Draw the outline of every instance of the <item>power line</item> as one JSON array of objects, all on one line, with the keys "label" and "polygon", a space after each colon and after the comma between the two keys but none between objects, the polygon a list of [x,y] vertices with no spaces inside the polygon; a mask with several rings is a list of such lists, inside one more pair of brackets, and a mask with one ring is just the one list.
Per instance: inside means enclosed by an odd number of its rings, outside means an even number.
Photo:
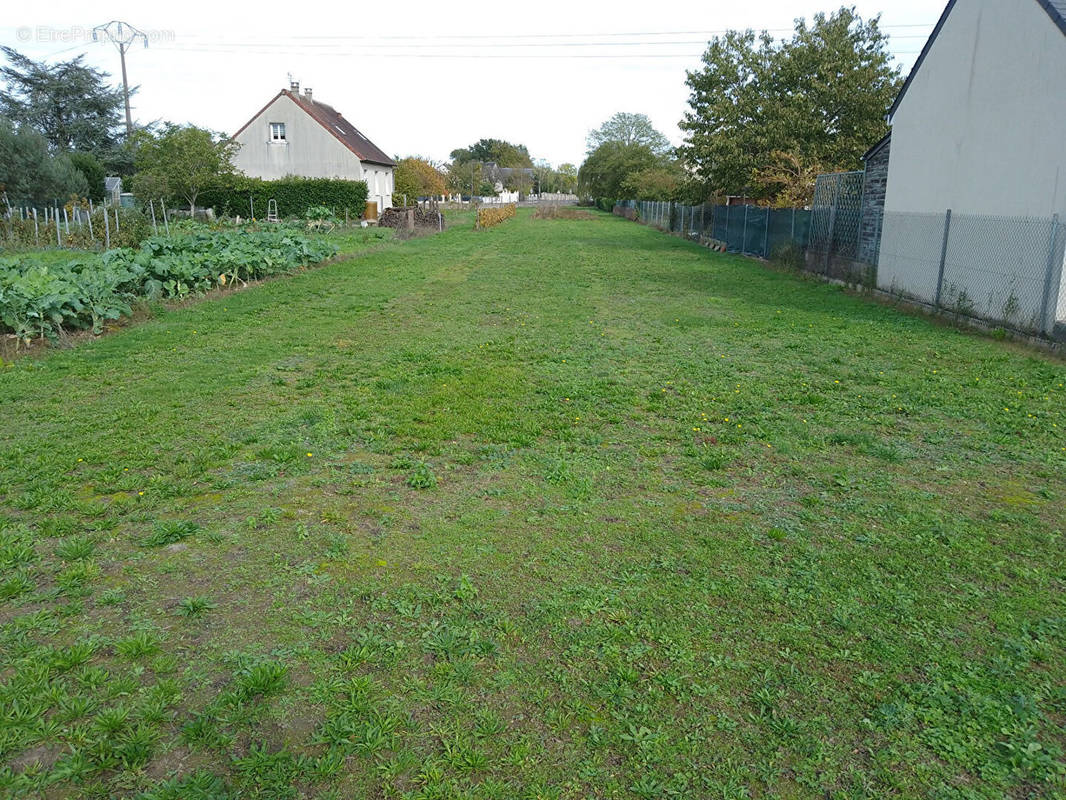
[{"label": "power line", "polygon": [[[290,37],[297,40],[332,40],[355,41],[399,40],[469,39],[505,39],[586,38],[629,37],[694,35],[721,35],[737,29],[721,29],[717,30],[649,31],[623,32],[604,32],[533,34],[449,34],[397,35],[301,35]],[[931,30],[936,21],[927,23],[884,25],[879,26],[881,30],[923,28]],[[780,32],[794,32],[794,28],[757,29],[771,33]],[[926,38],[925,34],[914,38]]]}]

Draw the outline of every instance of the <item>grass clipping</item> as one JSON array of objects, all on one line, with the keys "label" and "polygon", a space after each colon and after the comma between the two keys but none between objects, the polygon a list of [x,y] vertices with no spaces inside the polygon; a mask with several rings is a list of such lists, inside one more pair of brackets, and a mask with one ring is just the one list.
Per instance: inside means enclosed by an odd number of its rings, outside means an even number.
[{"label": "grass clipping", "polygon": [[476,230],[494,226],[516,216],[517,212],[517,206],[513,202],[502,206],[482,207],[477,210],[475,225]]}]

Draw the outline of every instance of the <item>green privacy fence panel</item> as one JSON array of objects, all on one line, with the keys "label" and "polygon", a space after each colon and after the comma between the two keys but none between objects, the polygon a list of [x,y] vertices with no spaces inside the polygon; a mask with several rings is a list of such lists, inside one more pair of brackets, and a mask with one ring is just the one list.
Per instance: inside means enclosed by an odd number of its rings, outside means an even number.
[{"label": "green privacy fence panel", "polygon": [[802,250],[807,247],[812,221],[812,212],[802,209],[772,209],[763,206],[686,205],[663,201],[624,200],[617,204],[622,209],[633,210],[641,222],[693,239],[712,239],[725,243],[727,251],[769,258],[784,245],[791,244]]}]

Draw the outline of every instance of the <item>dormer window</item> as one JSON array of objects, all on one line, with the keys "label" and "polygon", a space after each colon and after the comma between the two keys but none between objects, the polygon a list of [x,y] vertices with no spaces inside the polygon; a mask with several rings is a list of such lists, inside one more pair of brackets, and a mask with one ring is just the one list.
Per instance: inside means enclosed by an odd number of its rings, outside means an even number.
[{"label": "dormer window", "polygon": [[286,136],[285,123],[279,122],[272,122],[270,125],[270,141],[277,143],[286,143]]}]

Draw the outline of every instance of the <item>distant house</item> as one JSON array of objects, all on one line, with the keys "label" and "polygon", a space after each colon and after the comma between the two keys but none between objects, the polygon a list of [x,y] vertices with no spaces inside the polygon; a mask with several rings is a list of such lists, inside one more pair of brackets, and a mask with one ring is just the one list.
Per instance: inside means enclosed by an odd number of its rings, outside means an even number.
[{"label": "distant house", "polygon": [[530,166],[498,166],[495,161],[486,161],[481,167],[482,178],[491,184],[498,194],[509,186],[520,186],[532,188],[536,177]]},{"label": "distant house", "polygon": [[[888,171],[878,269],[878,286],[944,302],[941,293],[956,284],[979,303],[1037,309],[1047,306],[1048,224],[1034,225],[1032,235],[1020,232],[1018,218],[1066,218],[1066,93],[1066,0],[950,0],[890,110],[891,136],[867,153],[867,166],[887,162]],[[985,277],[969,283],[951,273],[953,263]],[[943,219],[948,208],[953,213],[949,244]],[[986,217],[1011,218],[998,227]],[[1066,306],[1059,305],[1059,318],[1066,316]],[[994,308],[978,311],[996,317]],[[947,275],[943,266],[946,247]]]},{"label": "distant house", "polygon": [[391,206],[396,162],[357,129],[333,107],[313,98],[312,89],[305,89],[301,96],[299,84],[294,82],[288,90],[282,90],[240,129],[232,138],[241,146],[232,162],[245,175],[267,179],[276,179],[289,176],[336,178],[367,181],[369,201],[377,202],[380,210]]}]

